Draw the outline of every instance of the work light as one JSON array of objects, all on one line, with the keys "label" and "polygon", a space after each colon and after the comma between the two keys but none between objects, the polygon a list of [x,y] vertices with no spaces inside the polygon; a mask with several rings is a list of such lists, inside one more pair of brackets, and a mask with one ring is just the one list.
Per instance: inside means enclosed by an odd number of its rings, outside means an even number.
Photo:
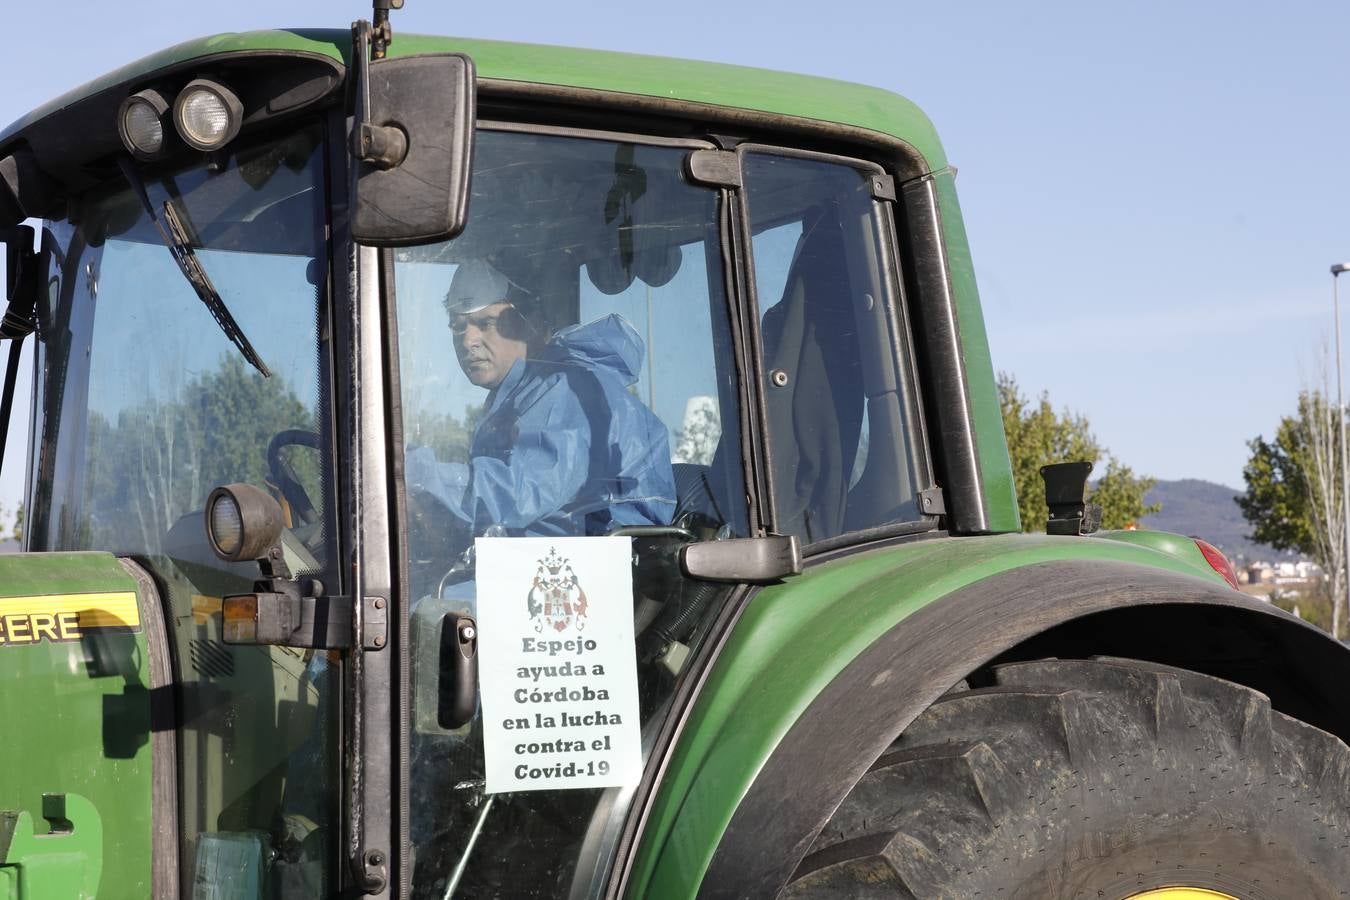
[{"label": "work light", "polygon": [[237,483],[215,488],[208,498],[205,510],[205,525],[209,544],[218,557],[230,563],[267,558],[271,550],[276,547],[283,527],[282,512],[276,500],[263,490],[247,484]]},{"label": "work light", "polygon": [[179,134],[187,144],[196,149],[206,151],[219,149],[237,135],[242,121],[242,104],[236,95],[223,85],[208,79],[195,79],[187,84],[177,97],[174,104],[174,121]]},{"label": "work light", "polygon": [[166,146],[166,133],[165,124],[169,111],[169,103],[157,89],[145,89],[127,98],[121,105],[118,115],[119,134],[124,144],[135,157],[142,159],[152,159],[162,154]]},{"label": "work light", "polygon": [[229,557],[237,553],[241,546],[243,537],[241,515],[238,505],[233,496],[227,493],[222,493],[215,498],[208,511],[208,532],[216,552],[223,556]]}]

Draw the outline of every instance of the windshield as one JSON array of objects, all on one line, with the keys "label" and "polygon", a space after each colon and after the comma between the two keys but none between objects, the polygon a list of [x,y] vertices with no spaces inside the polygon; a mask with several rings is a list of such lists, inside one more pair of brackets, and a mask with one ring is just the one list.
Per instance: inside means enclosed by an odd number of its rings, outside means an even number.
[{"label": "windshield", "polygon": [[[279,139],[239,147],[203,163],[170,171],[139,168],[71,201],[68,218],[46,223],[49,289],[39,312],[39,379],[31,542],[36,550],[104,550],[135,558],[152,569],[165,597],[179,701],[180,820],[185,880],[225,852],[281,861],[271,876],[289,884],[287,896],[320,896],[325,876],[319,853],[330,818],[323,787],[334,762],[321,735],[329,725],[333,675],[326,656],[283,648],[226,646],[220,638],[221,596],[249,590],[258,566],[224,564],[205,543],[201,511],[215,486],[243,481],[271,492],[284,507],[288,563],[301,576],[327,575],[334,554],[332,469],[326,434],[327,319],[323,129],[316,125]],[[267,370],[252,365],[176,260],[152,214],[173,217],[173,237],[197,262]]]},{"label": "windshield", "polygon": [[[207,495],[217,485],[240,480],[263,486],[272,474],[267,446],[273,437],[291,430],[315,431],[321,406],[317,302],[325,263],[322,196],[315,183],[316,132],[235,154],[213,174],[203,167],[143,177],[150,204],[159,211],[171,200],[224,301],[272,369],[268,378],[251,367],[186,280],[134,191],[123,182],[81,198],[70,220],[48,223],[49,243],[54,245],[50,294],[39,325],[47,372],[41,390],[45,453],[40,462],[37,502],[32,528],[41,549],[104,549],[123,554],[198,556],[183,545],[201,542],[176,532],[183,516],[200,511]],[[302,518],[321,529],[325,500],[315,454],[302,469],[314,507]],[[325,554],[323,539],[306,534],[307,568],[316,568]]]}]

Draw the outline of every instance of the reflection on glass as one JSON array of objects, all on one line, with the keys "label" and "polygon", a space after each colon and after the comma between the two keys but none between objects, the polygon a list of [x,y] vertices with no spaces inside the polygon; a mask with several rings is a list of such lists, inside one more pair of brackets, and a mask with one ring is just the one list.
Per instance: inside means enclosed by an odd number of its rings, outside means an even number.
[{"label": "reflection on glass", "polygon": [[852,166],[814,158],[747,152],[742,166],[751,227],[764,359],[764,387],[768,409],[778,530],[798,535],[806,545],[851,531],[918,519],[906,397],[894,354],[895,298],[889,295],[883,275],[886,266],[881,223],[866,172]]},{"label": "reflection on glass", "polygon": [[245,362],[181,272],[134,191],[120,178],[73,200],[70,220],[47,223],[53,291],[39,314],[42,364],[37,499],[30,527],[36,549],[98,549],[135,557],[151,568],[165,593],[179,703],[180,822],[185,896],[197,866],[209,866],[224,853],[257,861],[268,891],[278,896],[326,897],[331,845],[336,673],[325,655],[283,648],[226,646],[220,638],[220,597],[249,588],[258,567],[221,563],[206,545],[202,516],[206,497],[218,485],[242,481],[272,491],[287,514],[284,546],[292,572],[319,573],[331,558],[331,465],[322,456],[321,279],[326,271],[320,130],[313,128],[221,157],[219,167],[139,172],[153,209],[172,201],[199,261],[271,370],[269,378]]},{"label": "reflection on glass", "polygon": [[479,132],[469,226],[454,242],[399,252],[396,266],[413,622],[413,893],[420,897],[565,897],[574,881],[585,886],[609,853],[631,792],[580,790],[485,796],[480,720],[448,732],[436,720],[441,627],[447,612],[474,612],[479,605],[472,541],[477,536],[644,534],[634,538],[634,608],[641,709],[648,728],[671,693],[682,660],[727,592],[686,585],[671,561],[680,543],[746,533],[735,381],[722,282],[717,192],[683,180],[684,149],[517,133]]}]

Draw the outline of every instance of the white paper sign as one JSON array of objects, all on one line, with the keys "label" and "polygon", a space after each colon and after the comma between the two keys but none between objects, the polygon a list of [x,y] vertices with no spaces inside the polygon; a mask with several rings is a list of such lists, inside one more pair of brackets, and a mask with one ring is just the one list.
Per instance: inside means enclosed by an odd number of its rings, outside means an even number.
[{"label": "white paper sign", "polygon": [[633,613],[631,538],[623,537],[564,537],[560,538],[477,538],[476,543],[478,652],[487,793],[633,785],[640,779],[641,757]]}]

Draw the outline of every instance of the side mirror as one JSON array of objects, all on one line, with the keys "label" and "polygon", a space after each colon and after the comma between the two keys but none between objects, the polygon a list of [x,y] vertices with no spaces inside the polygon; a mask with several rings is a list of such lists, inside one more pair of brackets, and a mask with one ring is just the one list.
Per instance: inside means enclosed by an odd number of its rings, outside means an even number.
[{"label": "side mirror", "polygon": [[770,584],[802,572],[802,559],[800,545],[796,535],[769,535],[762,537],[699,542],[686,545],[680,549],[680,565],[685,575],[696,580],[739,583]]},{"label": "side mirror", "polygon": [[[358,110],[352,138],[357,170],[351,229],[354,240],[362,244],[385,247],[416,245],[449,239],[464,230],[468,204],[475,116],[475,70],[471,58],[461,54],[430,54],[357,63]],[[364,41],[357,40],[356,58],[365,61]]]}]

